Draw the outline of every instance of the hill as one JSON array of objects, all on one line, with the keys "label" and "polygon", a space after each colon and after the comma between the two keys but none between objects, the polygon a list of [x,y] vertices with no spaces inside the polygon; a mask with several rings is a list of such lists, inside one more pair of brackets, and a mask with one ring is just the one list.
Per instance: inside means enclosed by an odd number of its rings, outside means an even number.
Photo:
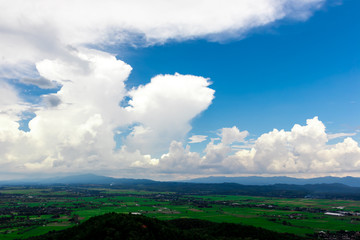
[{"label": "hill", "polygon": [[349,176],[341,178],[342,177],[331,177],[331,176],[315,178],[306,179],[302,178],[293,178],[284,176],[268,177],[253,176],[245,177],[236,177],[214,176],[210,176],[210,177],[190,179],[191,180],[185,180],[182,182],[201,183],[236,183],[246,185],[262,185],[285,184],[301,185],[312,184],[331,184],[338,183],[354,187],[360,187],[360,178],[352,177]]},{"label": "hill", "polygon": [[118,184],[141,183],[146,183],[153,182],[152,180],[144,179],[121,178],[116,178],[103,176],[92,174],[82,174],[80,175],[72,175],[64,177],[60,177],[40,179],[27,179],[7,181],[0,181],[0,185],[33,185],[40,184],[38,185],[60,184]]},{"label": "hill", "polygon": [[[244,178],[257,180],[258,185],[250,184],[255,182],[241,181],[247,185],[236,183],[220,181],[221,178],[209,178],[214,182],[218,181],[223,183],[207,183],[185,182],[164,182],[145,179],[115,178],[95,175],[93,174],[84,174],[59,178],[53,178],[34,181],[6,183],[1,184],[5,187],[8,185],[18,185],[30,187],[35,185],[48,186],[64,186],[71,185],[75,186],[92,185],[97,185],[108,188],[142,190],[160,192],[175,192],[181,194],[222,195],[242,195],[291,198],[302,198],[306,197],[311,198],[336,199],[347,199],[360,200],[360,187],[354,187],[340,183],[294,184],[290,184],[292,178],[283,177],[269,178],[277,182],[273,179],[283,180],[287,184],[261,184],[260,180],[263,181],[268,178],[254,177]],[[238,178],[225,178],[227,180],[236,179]],[[292,179],[295,181],[307,179]],[[330,178],[322,178],[330,180]],[[207,182],[205,178],[203,182]],[[350,178],[356,180],[356,178]]]},{"label": "hill", "polygon": [[179,219],[168,221],[163,221],[143,216],[113,213],[109,213],[104,215],[93,217],[79,225],[59,232],[53,232],[40,236],[29,238],[29,240],[61,240],[65,239],[70,240],[118,240],[116,239],[129,240],[212,240],[219,239],[226,240],[245,239],[250,240],[254,239],[263,240],[299,240],[303,238],[290,234],[279,233],[255,227],[229,223],[216,223],[208,221],[193,219]]},{"label": "hill", "polygon": [[299,185],[285,184],[263,185],[245,185],[234,183],[192,183],[170,182],[152,182],[150,183],[132,183],[120,185],[115,185],[112,187],[119,189],[125,189],[142,190],[158,192],[175,192],[180,194],[203,195],[240,195],[257,196],[274,197],[297,198],[305,198],[340,199],[345,199],[360,200],[360,188],[347,186],[342,184],[315,184]]},{"label": "hill", "polygon": [[[183,183],[235,183],[245,185],[256,185],[260,186],[265,185],[283,184],[294,185],[323,184],[341,184],[353,187],[360,187],[360,178],[347,176],[342,178],[338,177],[323,177],[306,179],[300,178],[293,178],[284,176],[268,177],[253,176],[243,177],[209,176],[211,177],[198,178],[187,180],[177,181]],[[82,174],[78,175],[72,175],[64,177],[59,177],[40,179],[28,179],[16,180],[0,181],[0,185],[24,185],[47,184],[121,184],[150,183],[159,182],[154,180],[144,179],[122,178],[116,178],[103,176],[92,174]]]}]

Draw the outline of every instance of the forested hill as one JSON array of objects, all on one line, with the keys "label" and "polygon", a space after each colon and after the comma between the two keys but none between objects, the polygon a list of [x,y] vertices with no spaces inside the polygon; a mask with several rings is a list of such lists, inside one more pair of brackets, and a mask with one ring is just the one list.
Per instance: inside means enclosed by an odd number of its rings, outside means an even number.
[{"label": "forested hill", "polygon": [[332,176],[305,179],[303,178],[295,178],[283,176],[267,177],[256,176],[240,177],[211,176],[211,177],[198,178],[187,180],[182,181],[184,182],[199,183],[236,183],[244,185],[263,185],[286,184],[300,185],[313,184],[334,184],[338,183],[353,187],[360,187],[360,178],[352,177],[348,176],[346,177],[330,177]]},{"label": "forested hill", "polygon": [[132,183],[115,185],[114,188],[125,189],[142,190],[160,192],[174,192],[182,194],[218,195],[241,195],[258,196],[275,197],[298,198],[305,198],[340,199],[345,199],[360,200],[360,188],[356,187],[351,187],[341,184],[320,184],[298,185],[278,184],[272,185],[254,186],[244,185],[233,183],[209,184],[205,183],[192,183],[170,182],[150,182],[148,183]]},{"label": "forested hill", "polygon": [[163,221],[143,216],[125,214],[109,213],[104,215],[93,217],[79,225],[59,232],[51,232],[41,236],[28,238],[32,240],[95,240],[116,240],[120,239],[125,240],[200,240],[226,240],[245,239],[250,240],[254,239],[263,240],[299,240],[303,238],[290,234],[284,234],[250,226],[246,226],[238,224],[228,223],[216,223],[202,220],[192,219],[179,219],[168,221]]},{"label": "forested hill", "polygon": [[[100,176],[92,174],[83,174],[85,175],[67,176],[69,177],[49,179],[36,182],[14,182],[10,183],[0,182],[0,186],[9,186],[13,185],[22,186],[44,185],[48,186],[89,185],[100,185],[103,187],[108,187],[118,189],[123,189],[142,190],[158,192],[174,192],[182,194],[219,195],[243,195],[258,196],[275,197],[298,198],[304,198],[345,199],[360,200],[360,187],[354,187],[339,183],[303,184],[305,185],[293,184],[247,185],[235,183],[201,183],[179,182],[164,182],[145,179],[137,179],[115,178]],[[352,178],[354,181],[358,179]],[[284,179],[280,177],[278,179]]]}]

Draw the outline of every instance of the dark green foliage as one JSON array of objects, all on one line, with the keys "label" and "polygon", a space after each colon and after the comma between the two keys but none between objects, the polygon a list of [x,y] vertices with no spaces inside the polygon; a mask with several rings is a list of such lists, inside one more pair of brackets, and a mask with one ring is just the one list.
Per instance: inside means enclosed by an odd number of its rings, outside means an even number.
[{"label": "dark green foliage", "polygon": [[79,225],[60,232],[52,233],[37,237],[31,238],[29,239],[43,239],[54,240],[61,239],[72,240],[89,239],[87,240],[96,239],[102,239],[106,240],[117,239],[130,239],[138,240],[145,239],[181,239],[176,237],[178,234],[178,230],[171,228],[171,226],[156,219],[140,216],[128,215],[122,214],[111,213],[100,216],[92,217],[87,221]]},{"label": "dark green foliage", "polygon": [[179,219],[168,221],[163,221],[143,216],[119,214],[115,213],[111,213],[91,218],[89,220],[77,226],[58,232],[52,232],[41,236],[29,238],[32,240],[97,240],[113,240],[117,239],[126,240],[213,240],[217,239],[222,240],[249,239],[267,240],[290,239],[294,240],[303,238],[293,235],[287,234],[283,234],[259,228],[237,224],[225,223],[215,223],[207,221],[194,219]]},{"label": "dark green foliage", "polygon": [[203,236],[207,235],[209,237],[207,239],[257,239],[275,240],[280,239],[292,239],[294,240],[303,238],[290,234],[284,234],[267,230],[261,228],[239,224],[229,223],[216,223],[208,221],[196,219],[176,219],[169,222],[174,225],[180,229],[198,233]]},{"label": "dark green foliage", "polygon": [[299,185],[279,184],[262,186],[250,185],[243,185],[235,183],[221,183],[217,184],[205,183],[194,183],[172,182],[153,182],[135,183],[131,183],[120,185],[114,185],[114,188],[121,189],[127,189],[151,191],[162,192],[176,192],[180,194],[220,195],[241,195],[256,196],[275,197],[298,198],[308,197],[312,198],[329,199],[345,199],[360,200],[360,187],[351,187],[341,184],[317,184]]}]

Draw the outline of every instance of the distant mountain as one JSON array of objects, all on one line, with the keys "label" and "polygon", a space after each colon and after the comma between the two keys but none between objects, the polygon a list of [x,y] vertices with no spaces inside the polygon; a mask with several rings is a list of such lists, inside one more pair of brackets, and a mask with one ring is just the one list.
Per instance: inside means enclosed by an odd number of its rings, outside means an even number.
[{"label": "distant mountain", "polygon": [[[245,177],[236,177],[214,176],[209,177],[190,179],[192,180],[177,181],[183,183],[235,183],[245,185],[259,185],[257,186],[266,185],[282,184],[295,185],[318,184],[331,184],[338,183],[353,187],[360,187],[360,178],[352,177],[345,177],[341,178],[337,177],[324,177],[307,179],[299,178],[293,178],[284,176],[268,177],[253,176]],[[44,184],[117,184],[133,184],[156,183],[157,181],[146,179],[118,178],[109,177],[92,174],[82,174],[80,175],[73,175],[64,177],[60,177],[41,179],[28,179],[4,181],[0,181],[0,185],[21,185]]]},{"label": "distant mountain", "polygon": [[[355,187],[336,182],[340,180],[352,180],[345,183],[356,185],[358,179],[349,177],[345,178],[335,178],[329,177],[313,179],[299,179],[284,177],[262,178],[264,177],[241,177],[237,178],[215,177],[193,180],[201,182],[167,182],[155,181],[144,179],[114,178],[90,174],[36,180],[7,182],[0,183],[0,185],[59,185],[92,185],[96,184],[101,185],[110,185],[117,189],[124,189],[141,190],[159,192],[175,192],[181,194],[228,195],[247,195],[256,196],[279,197],[301,198],[306,197],[312,198],[335,199],[347,199],[360,200],[360,187]],[[213,181],[208,184],[207,181]],[[231,183],[236,181],[238,183]]]},{"label": "distant mountain", "polygon": [[115,178],[103,176],[101,176],[93,174],[83,174],[81,175],[77,175],[69,176],[58,178],[48,179],[41,181],[46,183],[53,184],[97,184],[95,183],[102,184],[110,184],[114,182]]},{"label": "distant mountain", "polygon": [[195,183],[173,182],[153,182],[151,183],[143,183],[139,184],[135,183],[130,184],[116,185],[115,187],[119,189],[125,189],[140,190],[160,192],[175,192],[180,194],[221,195],[240,195],[259,196],[274,197],[297,198],[304,198],[302,197],[310,198],[333,199],[345,199],[360,200],[360,187],[352,187],[342,184],[337,183],[331,184],[307,184],[303,185],[287,184],[261,185],[246,185],[235,183]]},{"label": "distant mountain", "polygon": [[28,179],[9,181],[0,181],[0,185],[23,185],[44,184],[126,184],[145,183],[149,183],[153,182],[152,180],[144,179],[119,178],[115,178],[103,176],[92,174],[83,174],[81,175],[75,175],[63,177],[50,178],[42,179]]},{"label": "distant mountain", "polygon": [[197,183],[236,183],[246,185],[262,185],[285,184],[293,184],[297,185],[314,184],[329,184],[338,183],[354,187],[360,187],[360,178],[350,177],[342,177],[344,178],[336,177],[325,177],[305,179],[299,178],[294,178],[282,176],[274,177],[262,177],[256,176],[244,177],[240,177],[210,176],[212,177],[198,178],[193,179],[184,181],[182,182]]}]

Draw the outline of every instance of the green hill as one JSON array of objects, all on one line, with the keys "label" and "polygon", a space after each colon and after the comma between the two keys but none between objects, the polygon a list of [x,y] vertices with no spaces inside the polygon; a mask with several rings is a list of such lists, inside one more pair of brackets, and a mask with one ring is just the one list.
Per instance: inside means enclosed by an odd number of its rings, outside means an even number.
[{"label": "green hill", "polygon": [[99,240],[113,240],[117,239],[126,240],[213,240],[233,240],[238,239],[257,240],[279,240],[284,239],[295,240],[304,238],[289,234],[283,234],[259,228],[237,224],[225,223],[216,223],[208,221],[193,219],[179,219],[168,221],[163,221],[143,216],[112,213],[99,216],[93,217],[79,225],[59,232],[53,232],[40,236],[28,238],[32,240]]}]

